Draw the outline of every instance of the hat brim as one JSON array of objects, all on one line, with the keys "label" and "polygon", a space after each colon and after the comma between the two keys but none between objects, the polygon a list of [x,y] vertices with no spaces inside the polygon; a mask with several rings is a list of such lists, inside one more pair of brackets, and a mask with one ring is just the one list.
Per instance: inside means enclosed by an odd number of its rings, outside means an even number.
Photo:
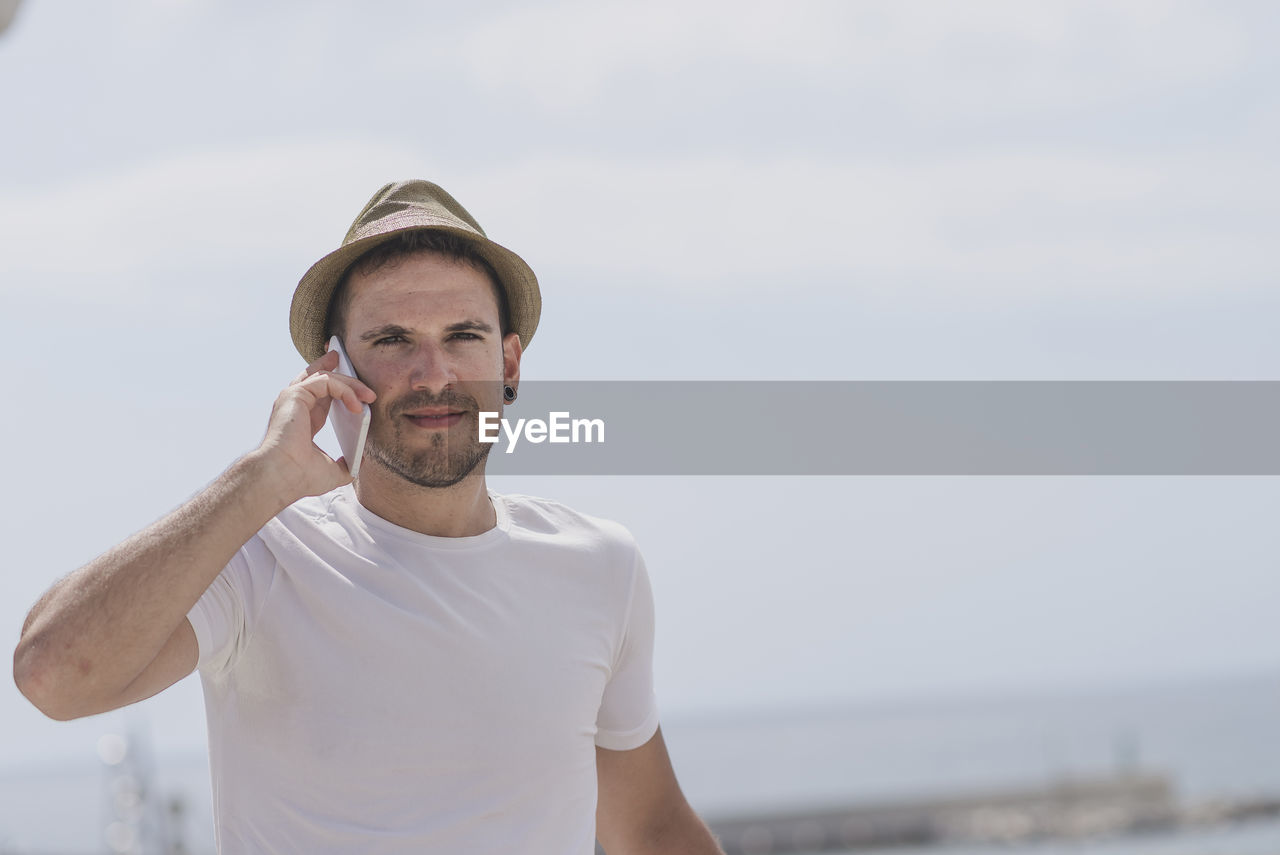
[{"label": "hat brim", "polygon": [[303,275],[295,291],[290,310],[290,326],[292,339],[298,351],[309,364],[325,354],[327,342],[326,330],[328,310],[334,292],[341,278],[357,259],[377,246],[405,232],[426,229],[452,233],[472,243],[480,254],[493,268],[507,299],[511,328],[519,337],[523,349],[528,347],[540,319],[541,299],[537,279],[531,268],[514,252],[469,230],[443,220],[438,223],[425,222],[420,213],[406,212],[406,224],[397,228],[393,222],[387,222],[377,234],[349,242],[320,259]]}]

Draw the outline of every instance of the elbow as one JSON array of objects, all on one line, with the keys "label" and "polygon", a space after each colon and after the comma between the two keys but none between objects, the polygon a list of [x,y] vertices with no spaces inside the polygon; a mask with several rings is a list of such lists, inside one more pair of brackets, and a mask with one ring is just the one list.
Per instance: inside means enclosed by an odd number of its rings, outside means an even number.
[{"label": "elbow", "polygon": [[69,678],[48,662],[48,657],[42,654],[40,645],[28,638],[23,638],[15,649],[13,674],[16,687],[41,713],[56,721],[67,721],[93,713],[79,703],[73,690],[80,681]]}]

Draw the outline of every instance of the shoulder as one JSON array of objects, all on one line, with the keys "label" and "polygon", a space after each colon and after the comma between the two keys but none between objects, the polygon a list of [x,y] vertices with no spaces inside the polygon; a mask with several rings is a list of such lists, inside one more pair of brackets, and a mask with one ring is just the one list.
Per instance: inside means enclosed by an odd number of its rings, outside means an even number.
[{"label": "shoulder", "polygon": [[523,494],[496,494],[492,497],[505,503],[513,534],[519,533],[538,538],[553,538],[568,542],[632,552],[637,551],[636,541],[627,527],[613,520],[581,512],[555,500]]},{"label": "shoulder", "polygon": [[260,530],[259,535],[269,544],[286,544],[298,541],[309,542],[316,538],[337,540],[347,542],[358,536],[361,525],[353,492],[348,486],[317,496],[303,498],[281,511]]},{"label": "shoulder", "polygon": [[276,519],[287,524],[293,523],[320,522],[349,514],[353,511],[354,494],[350,486],[345,486],[317,496],[304,497],[286,508],[277,515]]}]

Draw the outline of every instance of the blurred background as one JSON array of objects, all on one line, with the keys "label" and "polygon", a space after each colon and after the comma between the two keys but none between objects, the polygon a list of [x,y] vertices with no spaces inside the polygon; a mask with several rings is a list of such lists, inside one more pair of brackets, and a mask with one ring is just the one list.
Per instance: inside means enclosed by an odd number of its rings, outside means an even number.
[{"label": "blurred background", "polygon": [[[7,350],[0,626],[14,644],[27,609],[58,578],[182,502],[259,440],[275,395],[302,367],[286,331],[291,290],[311,263],[336,246],[360,206],[386,181],[419,176],[439,182],[540,275],[545,309],[522,376],[558,380],[1277,380],[1280,255],[1269,249],[1280,224],[1279,6],[1265,2],[717,2],[241,2],[126,0],[112,3],[0,2],[0,293]],[[1280,531],[1275,477],[898,477],[514,477],[491,480],[496,490],[546,495],[630,526],[644,550],[658,602],[657,679],[664,729],[684,790],[734,853],[900,847],[936,852],[1280,853]],[[45,720],[5,679],[0,686],[0,852],[213,852],[202,696],[195,677],[131,709],[65,724]],[[839,442],[839,425],[813,441]]]}]

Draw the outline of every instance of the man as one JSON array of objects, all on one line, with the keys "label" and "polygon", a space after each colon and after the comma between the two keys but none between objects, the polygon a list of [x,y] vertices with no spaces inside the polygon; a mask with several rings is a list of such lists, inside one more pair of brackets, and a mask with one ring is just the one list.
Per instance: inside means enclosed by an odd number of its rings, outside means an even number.
[{"label": "man", "polygon": [[[219,852],[590,853],[596,835],[609,853],[719,853],[720,849],[679,791],[658,726],[651,684],[652,600],[643,562],[627,530],[545,500],[489,493],[483,473],[489,445],[479,442],[478,412],[499,410],[518,395],[521,356],[537,325],[541,300],[535,275],[519,257],[490,240],[456,200],[428,181],[384,186],[360,213],[340,248],[316,263],[299,282],[291,313],[293,341],[310,365],[276,399],[264,441],[186,505],[59,582],[32,608],[15,654],[15,678],[24,695],[57,720],[95,714],[149,697],[199,668],[206,697]],[[312,443],[334,401],[356,413],[364,402],[373,409],[366,449],[354,483],[346,459],[332,460]],[[338,354],[324,351],[330,333],[342,339],[359,379],[337,374]]]}]

